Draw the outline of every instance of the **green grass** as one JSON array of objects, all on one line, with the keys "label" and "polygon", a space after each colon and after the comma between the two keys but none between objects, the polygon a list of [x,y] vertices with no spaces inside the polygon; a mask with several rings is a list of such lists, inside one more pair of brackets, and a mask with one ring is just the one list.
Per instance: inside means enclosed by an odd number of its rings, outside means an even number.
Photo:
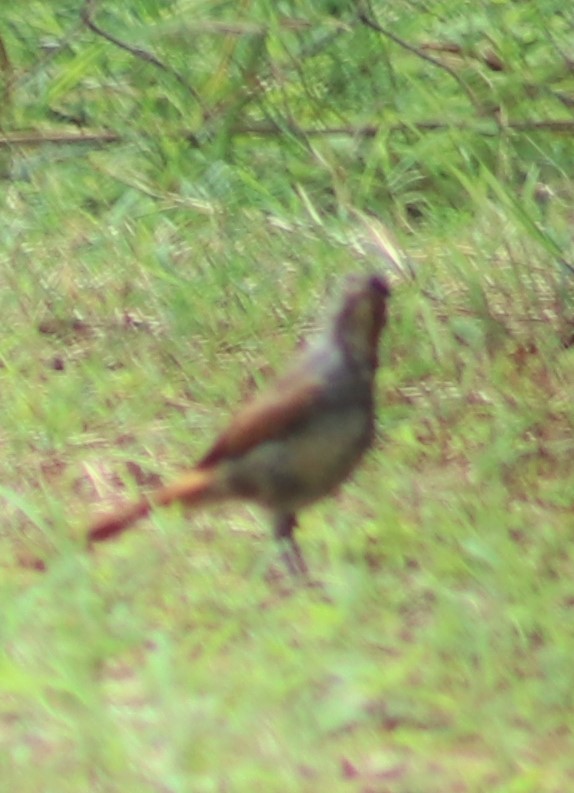
[{"label": "green grass", "polygon": [[[0,528],[0,777],[5,787],[27,793],[99,791],[187,793],[325,791],[395,793],[565,793],[574,779],[574,526],[572,277],[558,260],[571,261],[572,141],[548,132],[474,129],[484,118],[455,80],[354,23],[345,4],[297,9],[311,27],[288,26],[268,3],[245,4],[237,21],[204,3],[155,3],[117,9],[103,5],[97,18],[108,31],[151,50],[195,84],[213,115],[200,149],[179,134],[198,123],[198,109],[171,79],[79,28],[75,4],[35,2],[32,28],[11,9],[0,76],[16,77],[5,113],[8,130],[59,129],[48,110],[86,110],[89,126],[117,130],[123,140],[111,147],[49,146],[1,149],[0,248],[0,502],[3,518]],[[177,475],[201,456],[238,405],[284,365],[301,340],[320,328],[329,300],[347,273],[387,267],[376,242],[389,226],[417,278],[394,272],[394,290],[377,383],[378,429],[376,445],[354,478],[334,497],[302,513],[299,537],[318,588],[297,586],[284,575],[265,515],[244,505],[185,515],[176,509],[158,513],[124,537],[87,555],[82,541],[91,516]],[[459,39],[473,50],[453,66],[482,101],[495,100],[504,119],[539,119],[570,90],[571,75],[550,71],[571,37],[557,12],[543,37],[538,4],[480,4],[468,19],[454,4],[432,2],[418,18],[402,1],[387,20],[384,4],[373,4],[379,22],[411,42]],[[257,37],[205,34],[192,53],[185,33],[212,15],[212,22],[270,24],[263,50]],[[373,119],[390,124],[373,139],[299,136],[290,126],[362,124]],[[234,133],[230,121],[252,124],[264,118],[283,130],[276,140]],[[488,43],[509,68],[491,75],[475,53]],[[233,104],[247,74],[263,92],[245,96],[245,116]],[[415,125],[438,117],[453,127],[425,132]],[[70,34],[69,44],[50,57],[46,42]],[[21,564],[39,556],[47,563],[43,574]]]},{"label": "green grass", "polygon": [[[305,241],[308,275],[293,274],[291,234],[238,226],[217,252],[198,263],[192,230],[178,230],[168,214],[144,218],[132,241],[124,221],[91,227],[62,209],[63,223],[50,234],[47,248],[20,249],[17,272],[5,261],[4,276],[15,288],[4,291],[2,496],[4,506],[1,736],[3,780],[23,791],[93,789],[152,790],[443,790],[563,791],[572,773],[573,560],[569,541],[573,488],[571,391],[574,368],[571,350],[560,347],[550,326],[526,323],[522,338],[490,330],[491,314],[454,311],[472,287],[458,273],[465,254],[454,251],[452,265],[411,249],[427,284],[450,295],[451,308],[422,295],[419,287],[397,281],[378,385],[380,435],[376,447],[356,477],[337,498],[303,513],[301,541],[320,588],[308,590],[267,574],[278,562],[264,516],[242,506],[184,517],[175,510],[158,515],[125,538],[87,557],[79,542],[89,515],[184,468],[200,455],[236,404],[288,357],[301,331],[315,326],[325,290],[348,271],[369,266],[319,238]],[[167,230],[182,262],[171,271],[157,263]],[[46,574],[21,569],[15,560],[41,553],[48,562]],[[488,272],[508,285],[508,274],[477,253]],[[81,235],[87,256],[73,254]]]}]

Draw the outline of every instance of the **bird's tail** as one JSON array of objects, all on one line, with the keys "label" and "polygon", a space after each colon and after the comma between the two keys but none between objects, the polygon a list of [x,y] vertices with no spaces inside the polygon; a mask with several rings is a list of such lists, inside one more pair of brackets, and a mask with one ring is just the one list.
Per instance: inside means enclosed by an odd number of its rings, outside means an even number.
[{"label": "bird's tail", "polygon": [[160,488],[147,497],[143,497],[138,501],[119,507],[115,510],[95,520],[89,528],[87,538],[89,545],[108,540],[122,533],[138,520],[146,516],[156,507],[169,505],[176,502],[180,502],[187,505],[199,505],[208,501],[214,497],[215,474],[212,469],[200,470],[195,469],[183,476],[173,484]]}]

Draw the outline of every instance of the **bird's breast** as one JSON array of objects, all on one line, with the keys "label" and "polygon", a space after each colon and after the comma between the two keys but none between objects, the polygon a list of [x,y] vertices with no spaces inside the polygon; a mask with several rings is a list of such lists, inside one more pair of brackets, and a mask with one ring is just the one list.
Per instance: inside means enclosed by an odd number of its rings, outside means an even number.
[{"label": "bird's breast", "polygon": [[345,407],[339,404],[335,410],[325,405],[285,437],[263,443],[238,459],[227,462],[229,479],[242,494],[274,509],[295,510],[328,494],[346,479],[371,443],[373,435],[373,418],[372,409],[356,403]]}]

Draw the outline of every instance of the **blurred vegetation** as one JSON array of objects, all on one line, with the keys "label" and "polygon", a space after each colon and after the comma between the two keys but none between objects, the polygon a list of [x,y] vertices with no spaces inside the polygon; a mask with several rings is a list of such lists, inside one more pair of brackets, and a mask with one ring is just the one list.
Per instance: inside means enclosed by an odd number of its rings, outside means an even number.
[{"label": "blurred vegetation", "polygon": [[[564,793],[574,774],[573,572],[573,314],[574,26],[568,4],[546,0],[295,2],[171,0],[29,0],[0,10],[0,312],[2,567],[3,618],[0,628],[0,774],[18,791],[346,791],[408,793]],[[338,497],[302,515],[301,542],[321,588],[310,591],[268,574],[278,560],[263,517],[244,507],[201,515],[161,514],[118,543],[87,556],[80,541],[89,515],[172,476],[200,455],[236,405],[282,365],[300,339],[320,325],[326,299],[347,273],[359,269],[387,269],[394,282],[391,325],[382,346],[379,443],[361,471]],[[48,566],[43,575],[21,564],[40,555]]]}]

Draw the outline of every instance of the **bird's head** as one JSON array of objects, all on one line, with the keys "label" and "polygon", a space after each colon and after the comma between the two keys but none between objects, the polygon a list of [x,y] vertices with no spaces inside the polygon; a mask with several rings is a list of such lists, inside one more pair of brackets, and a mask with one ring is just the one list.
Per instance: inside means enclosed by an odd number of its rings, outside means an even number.
[{"label": "bird's head", "polygon": [[348,278],[339,309],[335,314],[333,328],[336,341],[357,363],[376,368],[378,361],[377,349],[380,335],[387,321],[387,302],[391,293],[387,280],[382,275],[355,275]]}]

